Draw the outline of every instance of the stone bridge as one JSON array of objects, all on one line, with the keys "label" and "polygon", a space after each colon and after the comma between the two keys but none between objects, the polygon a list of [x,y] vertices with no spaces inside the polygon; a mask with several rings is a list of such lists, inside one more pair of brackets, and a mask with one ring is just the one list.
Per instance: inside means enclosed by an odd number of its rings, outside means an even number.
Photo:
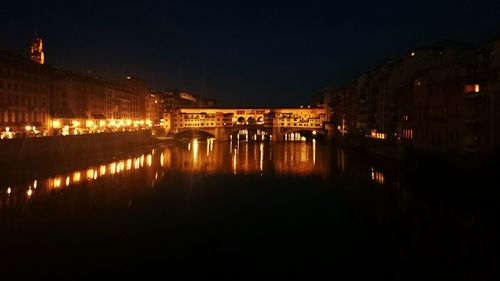
[{"label": "stone bridge", "polygon": [[301,136],[308,137],[319,135],[325,135],[324,124],[326,120],[325,108],[308,108],[240,109],[204,108],[180,108],[172,112],[170,117],[168,130],[170,135],[178,138],[187,137],[212,137],[219,141],[223,141],[230,140],[235,138],[252,140],[256,139],[261,140],[263,139],[276,141],[283,140],[295,140]]}]

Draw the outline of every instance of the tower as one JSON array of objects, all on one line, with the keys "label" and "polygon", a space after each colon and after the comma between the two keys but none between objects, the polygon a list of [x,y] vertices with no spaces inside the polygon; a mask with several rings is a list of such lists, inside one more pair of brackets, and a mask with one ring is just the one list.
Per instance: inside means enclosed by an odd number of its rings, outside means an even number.
[{"label": "tower", "polygon": [[43,46],[43,42],[41,38],[38,37],[32,40],[30,56],[31,60],[35,62],[40,64],[44,64],[44,57]]}]

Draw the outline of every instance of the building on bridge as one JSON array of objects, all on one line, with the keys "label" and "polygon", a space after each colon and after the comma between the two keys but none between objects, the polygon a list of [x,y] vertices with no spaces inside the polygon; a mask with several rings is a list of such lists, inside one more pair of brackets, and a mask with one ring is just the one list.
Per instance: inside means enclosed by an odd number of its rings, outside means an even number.
[{"label": "building on bridge", "polygon": [[184,134],[195,133],[202,133],[210,135],[216,139],[221,141],[233,139],[233,137],[238,138],[243,134],[245,138],[283,140],[288,139],[289,134],[292,140],[295,132],[304,132],[307,134],[325,134],[324,125],[327,120],[324,106],[301,108],[178,108],[171,111],[169,126],[167,129],[170,135],[180,136]]}]

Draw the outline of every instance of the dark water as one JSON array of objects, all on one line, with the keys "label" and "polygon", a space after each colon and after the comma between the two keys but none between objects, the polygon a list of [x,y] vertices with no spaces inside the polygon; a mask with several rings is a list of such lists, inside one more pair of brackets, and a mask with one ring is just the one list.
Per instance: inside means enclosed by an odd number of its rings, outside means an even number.
[{"label": "dark water", "polygon": [[45,162],[38,171],[8,171],[0,175],[0,276],[21,277],[26,274],[64,278],[98,278],[108,274],[115,278],[136,275],[142,278],[158,275],[163,279],[201,279],[210,278],[238,280],[289,279],[313,280],[324,279],[347,280],[373,279],[398,280],[481,280],[496,279],[499,266],[497,238],[498,195],[485,178],[466,178],[461,175],[409,171],[401,166],[371,160],[361,153],[322,143],[301,142],[287,143],[200,143],[181,146],[157,146],[104,159],[97,165],[76,165],[74,159],[59,168]]}]

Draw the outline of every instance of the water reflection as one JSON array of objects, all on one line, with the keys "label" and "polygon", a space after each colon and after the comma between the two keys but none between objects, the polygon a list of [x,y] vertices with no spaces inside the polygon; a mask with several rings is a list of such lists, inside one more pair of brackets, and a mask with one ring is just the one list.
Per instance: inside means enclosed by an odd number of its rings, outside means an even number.
[{"label": "water reflection", "polygon": [[118,185],[113,179],[122,179],[127,182],[135,181],[138,186],[149,186],[153,187],[160,182],[166,174],[173,173],[245,175],[254,174],[260,175],[307,176],[314,175],[337,180],[348,174],[350,178],[359,181],[360,175],[367,182],[372,181],[378,184],[387,184],[387,179],[377,167],[355,163],[349,163],[346,153],[343,149],[316,142],[291,142],[285,143],[233,141],[226,143],[215,143],[210,138],[207,142],[195,140],[186,145],[178,146],[160,146],[140,155],[130,156],[67,172],[44,178],[26,178],[26,182],[8,183],[0,183],[0,208],[25,201],[30,198],[81,186],[90,186],[94,183],[101,184],[113,187]]}]

